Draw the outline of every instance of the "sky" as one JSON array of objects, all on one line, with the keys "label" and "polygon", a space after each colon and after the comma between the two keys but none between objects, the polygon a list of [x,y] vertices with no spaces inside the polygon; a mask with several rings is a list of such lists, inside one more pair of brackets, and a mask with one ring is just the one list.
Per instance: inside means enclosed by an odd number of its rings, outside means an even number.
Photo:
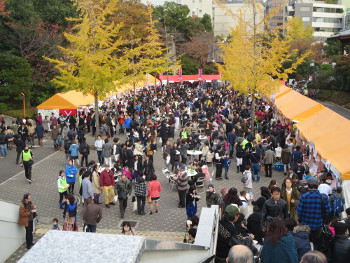
[{"label": "sky", "polygon": [[147,4],[147,2],[151,2],[152,5],[160,5],[164,4],[165,1],[166,1],[170,2],[171,0],[141,0],[142,3]]}]

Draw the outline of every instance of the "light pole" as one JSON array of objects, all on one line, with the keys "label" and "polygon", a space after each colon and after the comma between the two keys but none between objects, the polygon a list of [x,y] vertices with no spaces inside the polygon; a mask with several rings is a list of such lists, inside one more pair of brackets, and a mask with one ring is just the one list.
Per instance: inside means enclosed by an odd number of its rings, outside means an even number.
[{"label": "light pole", "polygon": [[25,93],[21,92],[20,91],[19,95],[22,99],[23,105],[23,118],[27,117],[26,116],[26,104],[25,97]]}]

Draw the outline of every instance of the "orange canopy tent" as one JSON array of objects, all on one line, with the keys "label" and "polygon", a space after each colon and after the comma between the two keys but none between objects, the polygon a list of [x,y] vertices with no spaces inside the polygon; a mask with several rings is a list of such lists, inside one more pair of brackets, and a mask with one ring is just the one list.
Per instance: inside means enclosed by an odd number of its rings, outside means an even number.
[{"label": "orange canopy tent", "polygon": [[350,147],[350,121],[341,116],[328,108],[287,87],[282,86],[277,94],[275,94],[275,103],[279,111],[288,119],[298,121],[296,125],[300,134],[309,142],[313,142],[318,153],[323,159],[330,162],[333,167],[340,173],[343,180],[350,180],[350,155],[347,154]]},{"label": "orange canopy tent", "polygon": [[94,97],[90,94],[85,95],[81,92],[80,92],[72,90],[64,93],[58,93],[54,95],[44,102],[36,107],[40,110],[61,109],[76,109],[81,106],[86,106],[94,102]]},{"label": "orange canopy tent", "polygon": [[301,121],[309,117],[325,108],[324,106],[309,98],[289,88],[285,89],[285,88],[280,90],[279,95],[276,95],[275,103],[279,111],[288,119],[297,121]]}]

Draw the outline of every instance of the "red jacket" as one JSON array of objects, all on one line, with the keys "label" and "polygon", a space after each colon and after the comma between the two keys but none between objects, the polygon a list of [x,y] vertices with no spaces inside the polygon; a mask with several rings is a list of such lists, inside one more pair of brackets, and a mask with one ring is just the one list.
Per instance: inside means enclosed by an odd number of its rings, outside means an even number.
[{"label": "red jacket", "polygon": [[100,185],[101,187],[108,186],[114,186],[115,184],[114,175],[112,170],[108,170],[110,171],[108,172],[105,170],[103,170],[100,175]]},{"label": "red jacket", "polygon": [[162,187],[159,181],[155,180],[153,180],[149,183],[148,188],[148,192],[149,196],[154,198],[155,197],[160,197],[160,196],[159,192],[160,193],[162,189]]}]

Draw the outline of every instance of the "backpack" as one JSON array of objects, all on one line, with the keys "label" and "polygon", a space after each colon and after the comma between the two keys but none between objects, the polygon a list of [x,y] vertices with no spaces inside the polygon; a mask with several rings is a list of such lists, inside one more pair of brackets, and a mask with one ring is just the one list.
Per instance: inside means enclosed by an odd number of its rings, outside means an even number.
[{"label": "backpack", "polygon": [[86,144],[82,146],[81,153],[83,154],[87,154],[88,152],[88,147],[90,147]]},{"label": "backpack", "polygon": [[341,212],[345,211],[344,210],[344,206],[342,202],[342,199],[338,197],[333,201],[332,205],[331,209],[332,209],[333,216],[337,217],[340,216]]},{"label": "backpack", "polygon": [[248,180],[248,177],[247,172],[243,172],[241,179],[241,182],[245,184]]}]

